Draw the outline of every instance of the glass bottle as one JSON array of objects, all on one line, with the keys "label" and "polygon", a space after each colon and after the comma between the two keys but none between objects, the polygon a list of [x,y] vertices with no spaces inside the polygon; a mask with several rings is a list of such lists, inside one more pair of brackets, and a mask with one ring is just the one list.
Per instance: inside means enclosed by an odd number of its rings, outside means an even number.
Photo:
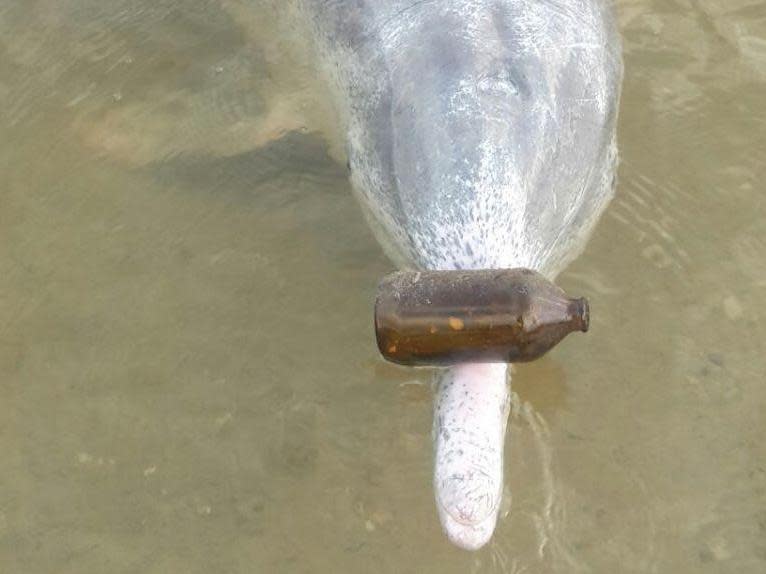
[{"label": "glass bottle", "polygon": [[571,299],[558,287],[537,272],[527,269],[494,269],[490,270],[420,271],[400,271],[387,276],[380,282],[375,308],[375,329],[379,350],[388,361],[411,366],[445,366],[463,362],[527,362],[540,357],[573,331],[587,332],[589,324],[589,306],[585,299]]}]

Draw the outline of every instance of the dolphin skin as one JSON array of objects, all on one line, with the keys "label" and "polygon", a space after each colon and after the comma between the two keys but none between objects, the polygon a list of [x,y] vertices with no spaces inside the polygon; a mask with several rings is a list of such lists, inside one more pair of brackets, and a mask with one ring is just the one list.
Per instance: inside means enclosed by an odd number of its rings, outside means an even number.
[{"label": "dolphin skin", "polygon": [[[528,268],[551,280],[581,252],[598,219],[613,195],[617,159],[616,122],[622,77],[620,41],[607,7],[600,0],[298,0],[298,10],[313,31],[319,65],[327,73],[344,126],[353,187],[373,232],[386,253],[400,269],[451,270]],[[441,523],[449,539],[464,549],[479,549],[491,539],[497,522],[503,488],[503,451],[510,400],[508,365],[502,363],[462,363],[437,373],[433,428],[435,500]]]}]

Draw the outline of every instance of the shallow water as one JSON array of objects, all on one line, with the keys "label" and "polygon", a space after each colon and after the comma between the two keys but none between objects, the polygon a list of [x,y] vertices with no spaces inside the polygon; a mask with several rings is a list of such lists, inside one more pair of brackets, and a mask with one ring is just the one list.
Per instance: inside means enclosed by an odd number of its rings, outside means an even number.
[{"label": "shallow water", "polygon": [[617,195],[583,256],[560,277],[562,287],[592,299],[592,330],[587,336],[573,336],[542,361],[516,369],[506,459],[506,506],[493,542],[476,555],[452,548],[440,530],[431,492],[431,396],[428,372],[394,368],[378,358],[371,330],[372,299],[377,280],[391,268],[368,231],[350,194],[339,132],[325,85],[316,78],[304,38],[270,1],[126,0],[6,0],[0,8],[0,472],[0,571],[12,573],[191,572],[766,572],[766,362],[765,355],[766,225],[762,184],[766,174],[766,6],[761,0],[622,0],[615,4],[625,44],[626,71],[620,125],[621,168]]}]

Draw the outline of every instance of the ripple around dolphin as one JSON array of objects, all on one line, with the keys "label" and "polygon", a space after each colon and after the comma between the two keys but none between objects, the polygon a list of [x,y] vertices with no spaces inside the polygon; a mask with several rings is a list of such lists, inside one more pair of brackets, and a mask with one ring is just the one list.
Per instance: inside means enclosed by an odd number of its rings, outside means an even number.
[{"label": "ripple around dolphin", "polygon": [[507,440],[509,451],[506,456],[506,486],[496,533],[483,552],[473,557],[470,572],[527,572],[540,570],[578,572],[588,571],[587,566],[578,561],[568,538],[566,503],[561,483],[556,477],[556,463],[549,430],[545,420],[528,402],[523,402],[516,393],[512,393],[512,403]]},{"label": "ripple around dolphin", "polygon": [[606,215],[630,229],[636,240],[643,245],[642,255],[659,268],[672,267],[677,270],[681,270],[690,262],[690,256],[685,246],[685,227],[694,225],[684,205],[688,198],[687,192],[672,184],[662,184],[639,172],[630,164],[624,161],[617,195]]}]

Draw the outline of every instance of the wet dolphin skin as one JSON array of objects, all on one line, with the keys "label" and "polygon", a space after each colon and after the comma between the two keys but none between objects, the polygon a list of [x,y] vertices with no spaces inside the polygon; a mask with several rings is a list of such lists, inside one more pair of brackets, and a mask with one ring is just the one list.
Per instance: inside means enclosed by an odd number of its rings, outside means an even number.
[{"label": "wet dolphin skin", "polygon": [[[389,257],[403,269],[458,269],[529,268],[552,280],[583,248],[587,238],[613,194],[616,159],[615,126],[622,72],[619,41],[606,7],[598,0],[299,0],[299,10],[316,37],[318,61],[329,76],[345,126],[352,183],[370,225]],[[503,452],[510,397],[507,364],[458,364],[438,373],[434,412],[434,485],[438,514],[448,538],[465,549],[478,549],[490,540],[495,528],[503,489]]]}]

